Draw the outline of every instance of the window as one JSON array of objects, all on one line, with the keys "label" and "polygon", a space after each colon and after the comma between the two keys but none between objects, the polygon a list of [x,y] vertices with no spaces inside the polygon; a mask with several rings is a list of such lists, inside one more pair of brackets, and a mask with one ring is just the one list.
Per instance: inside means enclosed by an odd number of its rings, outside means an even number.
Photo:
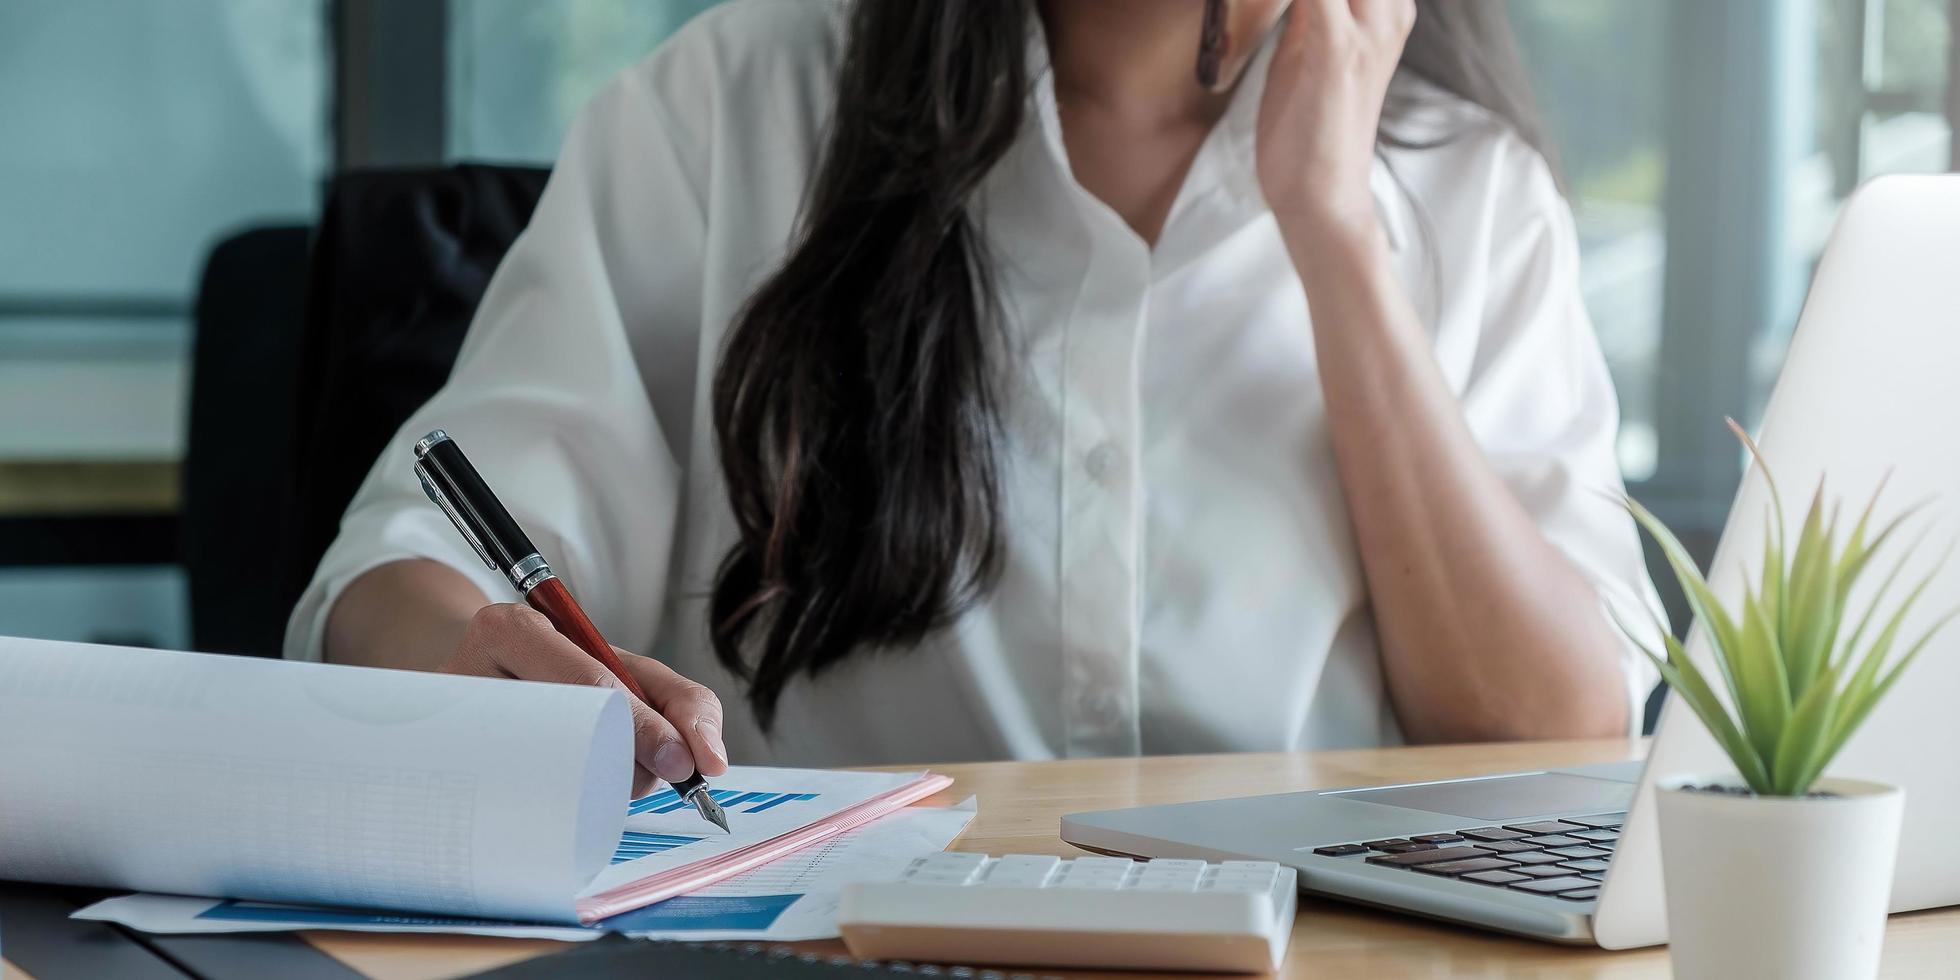
[{"label": "window", "polygon": [[533,0],[450,0],[448,155],[455,157],[548,163],[556,158],[564,133],[579,110],[615,73],[644,57],[663,40],[717,0],[565,0],[541,5]]},{"label": "window", "polygon": [[1758,338],[1751,352],[1750,370],[1755,398],[1750,417],[1756,417],[1774,382],[1788,344],[1809,272],[1822,251],[1840,205],[1864,180],[1884,174],[1960,171],[1960,158],[1955,155],[1953,107],[1947,105],[1955,13],[1960,7],[1954,0],[1816,0],[1815,83],[1811,90],[1814,133],[1795,167],[1790,224],[1795,259],[1803,271],[1786,302],[1786,316]]},{"label": "window", "polygon": [[[99,529],[85,536],[112,543],[139,538],[148,561],[168,561],[183,435],[194,282],[209,246],[236,228],[272,220],[302,220],[316,208],[318,183],[327,168],[325,0],[179,0],[158,4],[103,0],[62,0],[54,3],[0,3],[0,392],[0,566],[43,551],[62,551],[77,525]],[[174,566],[111,569],[0,569],[0,633],[184,645],[183,584]]]},{"label": "window", "polygon": [[132,4],[115,0],[0,5],[0,215],[0,419],[0,460],[172,462],[181,451],[185,356],[195,277],[208,246],[234,228],[272,218],[301,219],[316,207],[316,184],[327,167],[322,0]]},{"label": "window", "polygon": [[1658,465],[1657,373],[1661,345],[1665,231],[1664,198],[1667,164],[1668,5],[1617,0],[1513,0],[1512,19],[1557,150],[1558,164],[1567,183],[1583,254],[1582,290],[1620,396],[1622,421],[1618,447],[1622,470],[1630,482],[1651,479]]},{"label": "window", "polygon": [[1862,181],[1883,173],[1955,169],[1951,114],[1960,108],[1950,76],[1955,0],[1740,0],[1718,3],[1628,3],[1621,0],[1507,0],[1568,179],[1582,245],[1584,291],[1623,402],[1620,459],[1628,480],[1675,524],[1717,532],[1740,471],[1740,455],[1719,424],[1723,414],[1756,422],[1778,372],[1815,263],[1843,201]]},{"label": "window", "polygon": [[[1960,80],[1954,79],[1956,0],[1739,0],[1629,3],[1624,0],[1507,0],[1568,177],[1581,240],[1584,294],[1615,378],[1623,410],[1618,454],[1631,490],[1668,522],[1703,563],[1711,558],[1742,468],[1742,453],[1719,423],[1725,415],[1756,425],[1781,366],[1814,267],[1844,199],[1865,179],[1888,172],[1960,170],[1952,132],[1960,110]],[[1667,574],[1655,577],[1678,629],[1690,622],[1685,604]]]}]

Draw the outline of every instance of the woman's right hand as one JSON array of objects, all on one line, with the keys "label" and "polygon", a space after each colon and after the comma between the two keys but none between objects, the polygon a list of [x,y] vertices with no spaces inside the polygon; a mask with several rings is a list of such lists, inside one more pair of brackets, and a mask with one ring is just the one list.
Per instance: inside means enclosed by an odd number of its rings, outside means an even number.
[{"label": "woman's right hand", "polygon": [[554,629],[544,615],[522,604],[501,603],[484,606],[472,616],[459,644],[439,669],[450,673],[621,688],[633,713],[636,755],[633,793],[636,798],[651,792],[659,779],[677,783],[699,770],[704,776],[718,776],[727,770],[727,755],[721,735],[722,711],[718,697],[706,687],[686,679],[658,661],[614,648],[652,704],[635,699],[606,668]]}]

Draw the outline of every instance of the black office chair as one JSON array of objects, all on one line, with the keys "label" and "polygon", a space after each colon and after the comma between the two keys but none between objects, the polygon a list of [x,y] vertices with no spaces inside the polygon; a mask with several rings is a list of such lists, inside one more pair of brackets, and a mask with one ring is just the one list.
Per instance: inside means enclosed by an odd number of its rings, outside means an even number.
[{"label": "black office chair", "polygon": [[214,251],[200,292],[189,442],[184,471],[184,539],[191,590],[193,643],[199,650],[277,656],[287,616],[337,531],[343,512],[377,456],[401,423],[445,381],[490,276],[530,217],[550,172],[536,168],[464,165],[442,169],[350,172],[333,178],[309,255],[303,229],[267,229],[230,239]]},{"label": "black office chair", "polygon": [[336,533],[344,511],[382,449],[404,421],[446,381],[466,331],[496,266],[530,219],[549,173],[544,169],[467,165],[432,171],[368,171],[343,175],[334,181],[313,253],[297,395],[304,410],[295,438],[298,517],[287,555],[288,608],[298,597]]},{"label": "black office chair", "polygon": [[292,507],[290,447],[298,413],[291,396],[295,381],[310,229],[305,226],[277,226],[248,230],[221,241],[206,259],[196,304],[186,451],[182,469],[179,545],[188,583],[193,646],[207,652],[276,655],[284,624],[282,551],[266,546],[283,540]]}]

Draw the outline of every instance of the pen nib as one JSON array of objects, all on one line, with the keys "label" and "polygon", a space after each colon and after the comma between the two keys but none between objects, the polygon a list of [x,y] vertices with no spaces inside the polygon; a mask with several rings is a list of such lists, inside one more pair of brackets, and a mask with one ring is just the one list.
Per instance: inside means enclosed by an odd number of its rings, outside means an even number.
[{"label": "pen nib", "polygon": [[705,791],[698,791],[692,795],[692,801],[702,817],[717,826],[725,833],[730,832],[730,827],[722,807]]}]

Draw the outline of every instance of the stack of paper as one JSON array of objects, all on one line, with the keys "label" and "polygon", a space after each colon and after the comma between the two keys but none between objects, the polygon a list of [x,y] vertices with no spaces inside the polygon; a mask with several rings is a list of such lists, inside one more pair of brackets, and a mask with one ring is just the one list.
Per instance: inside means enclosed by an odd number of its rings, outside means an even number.
[{"label": "stack of paper", "polygon": [[561,924],[590,923],[717,882],[869,823],[947,786],[934,775],[736,769],[716,782],[734,833],[721,835],[668,793],[628,805],[631,722],[621,693],[594,688],[0,638],[0,877],[269,902]]}]

